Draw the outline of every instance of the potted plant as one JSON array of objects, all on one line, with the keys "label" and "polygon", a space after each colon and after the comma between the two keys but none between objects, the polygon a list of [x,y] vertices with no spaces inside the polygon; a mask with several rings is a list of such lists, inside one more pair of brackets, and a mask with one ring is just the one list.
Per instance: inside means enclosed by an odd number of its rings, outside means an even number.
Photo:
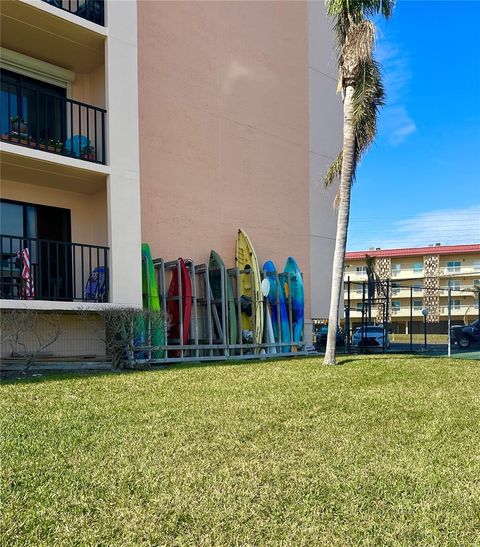
[{"label": "potted plant", "polygon": [[91,145],[86,145],[81,148],[81,158],[83,159],[95,161],[95,147]]},{"label": "potted plant", "polygon": [[15,138],[19,140],[23,144],[28,144],[29,135],[28,134],[28,125],[22,117],[18,116],[12,116],[10,119],[10,136]]},{"label": "potted plant", "polygon": [[63,149],[63,142],[57,139],[49,139],[49,151],[52,151],[56,153],[61,153]]}]

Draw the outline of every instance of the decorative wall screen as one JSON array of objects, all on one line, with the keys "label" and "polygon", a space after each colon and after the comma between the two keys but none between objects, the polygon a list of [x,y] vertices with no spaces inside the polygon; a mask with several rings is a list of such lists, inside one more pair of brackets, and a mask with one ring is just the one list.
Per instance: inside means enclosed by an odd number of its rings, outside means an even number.
[{"label": "decorative wall screen", "polygon": [[[377,295],[376,318],[377,322],[381,322],[384,320],[384,306],[388,305],[388,317],[386,319],[389,323],[391,320],[391,290],[389,293],[389,302],[386,301],[386,282],[385,285],[381,284],[381,286],[377,288]],[[375,258],[375,269],[377,274],[381,281],[385,281],[391,279],[391,258],[388,257]]]},{"label": "decorative wall screen", "polygon": [[424,257],[424,305],[429,311],[427,318],[427,322],[433,323],[437,323],[440,321],[439,298],[440,294],[439,285],[439,255],[429,255]]}]

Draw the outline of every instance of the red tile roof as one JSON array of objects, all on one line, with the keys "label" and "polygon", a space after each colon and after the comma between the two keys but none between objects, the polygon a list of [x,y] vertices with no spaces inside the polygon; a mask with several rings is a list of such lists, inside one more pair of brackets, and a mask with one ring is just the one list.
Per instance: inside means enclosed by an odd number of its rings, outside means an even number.
[{"label": "red tile roof", "polygon": [[408,248],[386,249],[376,250],[354,251],[346,253],[346,260],[362,259],[367,254],[373,257],[394,257],[407,256],[430,255],[446,255],[453,254],[476,253],[480,253],[480,244],[469,244],[465,245],[432,246],[413,248]]}]

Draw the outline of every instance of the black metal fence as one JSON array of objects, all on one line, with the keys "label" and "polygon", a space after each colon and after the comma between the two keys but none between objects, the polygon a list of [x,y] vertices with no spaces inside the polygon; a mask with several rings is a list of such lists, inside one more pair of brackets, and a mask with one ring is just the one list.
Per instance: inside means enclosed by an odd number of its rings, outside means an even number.
[{"label": "black metal fence", "polygon": [[5,141],[33,148],[101,164],[106,164],[106,110],[101,108],[46,92],[27,86],[1,81],[2,89],[0,107],[0,138]]},{"label": "black metal fence", "polygon": [[412,351],[416,349],[431,350],[432,344],[438,349],[442,345],[446,347],[450,340],[451,326],[467,324],[480,319],[479,290],[472,279],[472,286],[450,280],[447,285],[436,287],[427,291],[422,280],[416,279],[398,281],[388,280],[357,281],[345,280],[344,305],[345,318],[344,322],[345,348],[347,352],[356,351],[369,351],[374,348],[384,351],[388,349]]},{"label": "black metal fence", "polygon": [[77,16],[102,26],[105,26],[104,5],[104,0],[42,0],[45,2],[58,8],[76,15]]},{"label": "black metal fence", "polygon": [[99,302],[109,302],[109,292],[108,247],[40,239],[0,235],[1,276],[0,281],[0,297],[6,299]]}]

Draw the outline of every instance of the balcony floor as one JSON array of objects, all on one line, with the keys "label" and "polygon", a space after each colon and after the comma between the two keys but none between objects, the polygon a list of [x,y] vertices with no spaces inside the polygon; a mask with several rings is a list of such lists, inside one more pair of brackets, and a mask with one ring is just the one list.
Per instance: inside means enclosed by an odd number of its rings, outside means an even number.
[{"label": "balcony floor", "polygon": [[106,177],[110,172],[110,168],[106,166],[30,148],[0,141],[0,158],[2,174],[2,179],[10,180],[42,186],[54,187],[59,189],[91,194],[101,190],[104,186]]}]

